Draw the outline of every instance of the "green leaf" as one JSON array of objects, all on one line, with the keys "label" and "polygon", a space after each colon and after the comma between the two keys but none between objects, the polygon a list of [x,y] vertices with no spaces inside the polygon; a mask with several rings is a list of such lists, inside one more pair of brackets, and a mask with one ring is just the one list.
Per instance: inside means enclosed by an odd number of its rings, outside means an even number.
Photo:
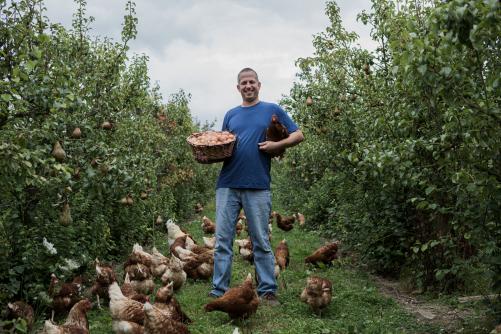
[{"label": "green leaf", "polygon": [[12,96],[9,94],[2,94],[1,97],[3,101],[8,102],[12,99]]},{"label": "green leaf", "polygon": [[451,72],[451,68],[449,67],[442,67],[441,71],[439,72],[442,74],[446,77],[448,77],[449,76]]},{"label": "green leaf", "polygon": [[426,195],[428,195],[433,192],[436,188],[435,186],[431,186],[427,187],[425,191]]}]

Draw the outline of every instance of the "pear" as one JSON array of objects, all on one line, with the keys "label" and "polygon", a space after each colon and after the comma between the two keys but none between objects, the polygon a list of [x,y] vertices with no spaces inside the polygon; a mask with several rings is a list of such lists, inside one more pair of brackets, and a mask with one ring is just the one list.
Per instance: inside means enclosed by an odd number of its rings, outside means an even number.
[{"label": "pear", "polygon": [[112,128],[112,124],[108,121],[104,121],[101,125],[101,129],[102,128],[106,130],[110,130]]},{"label": "pear", "polygon": [[140,198],[144,200],[145,199],[149,196],[148,195],[145,191],[142,191],[140,194]]},{"label": "pear", "polygon": [[71,135],[72,138],[77,139],[81,138],[81,133],[82,135],[81,129],[78,127],[76,127],[73,131]]},{"label": "pear", "polygon": [[58,140],[57,142],[55,143],[52,151],[52,155],[57,161],[62,162],[66,158],[66,154]]},{"label": "pear", "polygon": [[72,223],[72,219],[71,214],[69,203],[66,202],[64,205],[59,218],[59,223],[64,226],[68,226]]},{"label": "pear", "polygon": [[126,196],[127,205],[129,205],[129,206],[133,205],[133,200],[131,196],[129,195]]},{"label": "pear", "polygon": [[313,104],[313,100],[311,96],[308,96],[306,100],[306,104],[307,106],[311,106]]},{"label": "pear", "polygon": [[119,202],[124,205],[127,205],[128,203],[127,197],[122,197],[124,198],[121,198]]}]

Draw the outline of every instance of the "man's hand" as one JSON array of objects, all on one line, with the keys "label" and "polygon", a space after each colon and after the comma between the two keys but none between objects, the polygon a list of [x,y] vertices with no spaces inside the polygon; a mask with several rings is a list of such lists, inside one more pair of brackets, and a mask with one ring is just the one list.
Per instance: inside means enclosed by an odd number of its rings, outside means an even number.
[{"label": "man's hand", "polygon": [[284,145],[279,142],[267,141],[263,142],[258,143],[259,147],[259,150],[263,151],[269,154],[275,154],[279,153],[285,149]]}]

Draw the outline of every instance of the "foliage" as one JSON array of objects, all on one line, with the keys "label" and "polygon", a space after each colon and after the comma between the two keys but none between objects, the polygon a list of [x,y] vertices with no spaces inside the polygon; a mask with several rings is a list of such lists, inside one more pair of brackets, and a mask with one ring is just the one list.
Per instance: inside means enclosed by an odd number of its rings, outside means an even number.
[{"label": "foliage", "polygon": [[[379,46],[372,52],[355,45],[357,36],[342,27],[338,5],[328,1],[326,12],[332,24],[314,38],[315,55],[297,60],[299,79],[283,102],[305,133],[309,145],[301,145],[287,156],[274,185],[281,195],[294,194],[287,199],[289,207],[309,213],[313,219],[311,227],[322,226],[361,253],[378,272],[394,275],[404,274],[418,287],[425,289],[466,289],[465,280],[476,269],[488,267],[499,274],[499,261],[486,261],[501,256],[500,229],[501,206],[500,101],[499,69],[500,61],[499,45],[501,9],[498,1],[476,1],[456,0],[444,2],[421,1],[397,2],[386,0],[372,0],[372,11],[360,13],[359,19],[371,27],[372,36]],[[305,104],[307,96],[312,96],[313,105]],[[475,286],[478,291],[488,287]]]},{"label": "foliage", "polygon": [[[133,243],[151,240],[156,217],[182,217],[188,214],[196,201],[202,201],[213,186],[206,171],[195,163],[185,139],[197,127],[191,120],[188,95],[182,91],[172,95],[167,103],[163,103],[157,87],[151,85],[147,73],[147,57],[143,55],[128,56],[128,42],[135,37],[137,21],[133,2],[127,1],[121,43],[106,38],[91,40],[88,34],[93,19],[85,14],[86,1],[79,0],[71,31],[50,23],[44,15],[43,0],[4,1],[0,2],[0,139],[0,256],[0,301],[20,297],[33,302],[41,291],[45,291],[52,271],[66,279],[76,271],[85,269],[95,257],[108,258],[120,255]],[[53,151],[56,142],[60,143],[65,155],[57,155]],[[73,134],[78,126],[81,136]]]}]

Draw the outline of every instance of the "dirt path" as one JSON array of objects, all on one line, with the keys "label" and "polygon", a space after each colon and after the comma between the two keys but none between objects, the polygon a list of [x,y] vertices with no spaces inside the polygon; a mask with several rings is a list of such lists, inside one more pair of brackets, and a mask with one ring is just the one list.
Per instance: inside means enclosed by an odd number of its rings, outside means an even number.
[{"label": "dirt path", "polygon": [[393,299],[407,311],[415,315],[419,322],[432,323],[439,326],[445,330],[445,333],[457,333],[462,326],[464,320],[472,315],[472,311],[455,309],[447,306],[418,300],[417,298],[401,290],[397,281],[390,281],[377,276],[372,276],[372,279],[378,288],[380,293]]}]

